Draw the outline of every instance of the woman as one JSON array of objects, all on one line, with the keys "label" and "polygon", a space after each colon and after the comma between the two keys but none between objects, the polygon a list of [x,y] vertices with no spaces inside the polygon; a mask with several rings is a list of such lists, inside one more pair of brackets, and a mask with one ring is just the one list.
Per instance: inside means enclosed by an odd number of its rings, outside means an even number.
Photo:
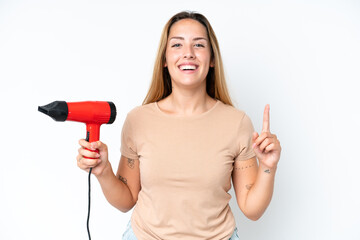
[{"label": "woman", "polygon": [[[97,178],[108,201],[122,212],[126,212],[135,207],[123,239],[139,239],[143,240],[160,239],[238,239],[235,220],[228,203],[231,197],[228,193],[232,179],[238,205],[242,211],[249,219],[256,220],[260,218],[269,204],[273,191],[275,173],[281,150],[279,141],[269,130],[269,106],[265,106],[263,125],[263,129],[260,135],[254,131],[251,121],[245,113],[233,107],[227,90],[224,76],[221,57],[216,37],[207,19],[201,13],[181,12],[172,17],[165,26],[162,35],[150,89],[142,105],[135,108],[128,113],[122,129],[121,158],[116,176],[108,160],[107,146],[101,142],[88,143],[84,140],[79,141],[81,146],[77,159],[79,167],[87,171],[92,167],[92,172]],[[98,149],[99,153],[89,151],[84,148]]]}]

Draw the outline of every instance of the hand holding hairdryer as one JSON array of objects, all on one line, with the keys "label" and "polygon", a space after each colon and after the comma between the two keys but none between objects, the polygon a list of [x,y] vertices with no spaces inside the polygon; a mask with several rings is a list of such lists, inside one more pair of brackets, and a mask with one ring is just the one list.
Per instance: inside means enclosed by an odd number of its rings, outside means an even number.
[{"label": "hand holding hairdryer", "polygon": [[92,169],[92,174],[93,174],[97,177],[101,175],[104,172],[105,168],[110,166],[108,163],[108,150],[107,145],[100,141],[98,141],[90,143],[83,139],[80,139],[79,142],[80,146],[81,146],[78,151],[79,153],[76,158],[77,160],[77,164],[79,168],[85,171],[89,171],[89,169]]}]

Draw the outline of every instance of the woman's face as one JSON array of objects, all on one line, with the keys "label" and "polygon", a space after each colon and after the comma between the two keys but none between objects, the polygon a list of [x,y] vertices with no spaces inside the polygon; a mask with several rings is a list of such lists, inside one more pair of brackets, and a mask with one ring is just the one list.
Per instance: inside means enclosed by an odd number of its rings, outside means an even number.
[{"label": "woman's face", "polygon": [[202,84],[207,85],[205,80],[209,70],[209,67],[213,67],[211,60],[211,55],[210,44],[205,27],[197,21],[192,19],[182,19],[172,25],[169,34],[165,56],[166,60],[165,67],[167,67],[172,81],[172,86],[191,87],[197,87]]}]

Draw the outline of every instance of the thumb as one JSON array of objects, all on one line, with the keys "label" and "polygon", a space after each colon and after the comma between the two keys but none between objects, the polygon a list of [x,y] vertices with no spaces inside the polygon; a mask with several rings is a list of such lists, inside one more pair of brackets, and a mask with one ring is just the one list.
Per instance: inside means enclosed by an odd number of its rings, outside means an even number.
[{"label": "thumb", "polygon": [[95,142],[97,146],[96,148],[101,152],[107,152],[108,150],[107,145],[104,143],[100,141],[96,141],[98,142]]},{"label": "thumb", "polygon": [[252,142],[254,143],[257,138],[259,137],[259,134],[257,132],[253,132],[252,137]]},{"label": "thumb", "polygon": [[95,150],[99,147],[98,146],[97,142],[91,142],[90,144],[90,148],[91,150]]},{"label": "thumb", "polygon": [[259,134],[257,132],[253,132],[252,136],[252,140],[253,144],[252,143],[252,148],[254,151],[257,157],[260,153],[261,153],[259,148],[260,147],[256,146],[255,142],[258,137],[259,137]]},{"label": "thumb", "polygon": [[106,145],[101,142],[102,141],[97,141],[95,142],[91,142],[91,149],[94,150],[98,149],[101,150],[107,147],[106,146]]}]

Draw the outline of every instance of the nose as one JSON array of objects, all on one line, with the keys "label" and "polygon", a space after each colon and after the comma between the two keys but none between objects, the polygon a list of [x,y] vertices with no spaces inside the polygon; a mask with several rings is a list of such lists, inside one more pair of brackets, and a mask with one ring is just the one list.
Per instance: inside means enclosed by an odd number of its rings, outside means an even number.
[{"label": "nose", "polygon": [[195,57],[194,50],[191,45],[184,48],[184,58],[189,59],[194,59]]}]

